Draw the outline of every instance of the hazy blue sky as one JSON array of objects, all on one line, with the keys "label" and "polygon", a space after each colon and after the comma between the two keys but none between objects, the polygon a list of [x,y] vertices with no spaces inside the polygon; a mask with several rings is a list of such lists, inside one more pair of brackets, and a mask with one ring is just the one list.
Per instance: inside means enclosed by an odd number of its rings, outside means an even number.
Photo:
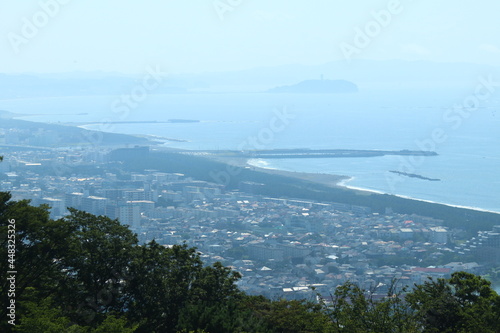
[{"label": "hazy blue sky", "polygon": [[[259,0],[89,0],[85,1],[67,0],[0,0],[0,72],[54,72],[103,70],[134,73],[143,71],[146,66],[158,66],[172,73],[228,70],[287,64],[314,65],[347,58],[458,61],[500,65],[500,0]],[[359,30],[368,31],[368,36],[360,36]],[[375,13],[380,13],[377,22]]]}]

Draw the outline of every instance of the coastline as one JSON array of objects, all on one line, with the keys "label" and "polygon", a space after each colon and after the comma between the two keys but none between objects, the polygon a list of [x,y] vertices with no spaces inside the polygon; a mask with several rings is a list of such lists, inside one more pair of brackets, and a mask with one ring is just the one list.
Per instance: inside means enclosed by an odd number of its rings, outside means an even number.
[{"label": "coastline", "polygon": [[242,182],[251,182],[263,184],[255,194],[271,197],[284,198],[292,198],[317,202],[332,202],[358,206],[370,207],[371,212],[384,213],[387,208],[391,208],[394,212],[402,214],[415,214],[441,220],[446,227],[463,229],[472,236],[481,230],[491,230],[494,225],[500,225],[500,214],[471,209],[462,208],[436,203],[427,202],[390,195],[352,189],[338,185],[344,180],[344,186],[350,177],[343,176],[284,171],[252,166],[248,164],[247,158],[231,156],[219,157],[191,154],[183,154],[183,150],[160,148],[146,157],[139,159],[134,158],[133,154],[124,156],[119,159],[128,170],[153,169],[161,172],[182,173],[193,178],[210,182],[214,181],[224,183],[231,189],[237,190]]},{"label": "coastline", "polygon": [[[377,190],[365,188],[357,186],[347,185],[356,177],[319,173],[312,173],[288,171],[259,165],[257,161],[253,161],[249,159],[242,165],[242,161],[224,161],[227,163],[233,164],[233,165],[250,167],[257,171],[297,178],[300,179],[317,183],[331,187],[342,188],[348,189],[359,193],[388,195],[405,199],[429,203],[442,205],[454,208],[460,208],[473,210],[483,212],[496,214],[500,215],[500,211],[489,210],[478,207],[459,205],[412,197],[410,196],[398,194],[392,194]],[[230,163],[232,162],[237,162],[237,164]]]},{"label": "coastline", "polygon": [[290,171],[273,168],[262,166],[260,166],[251,159],[239,158],[217,158],[219,161],[239,167],[249,168],[253,170],[269,174],[276,175],[284,176],[322,184],[331,187],[345,187],[339,184],[343,182],[348,181],[351,177],[346,176],[342,175],[326,174],[322,173],[311,173]]}]

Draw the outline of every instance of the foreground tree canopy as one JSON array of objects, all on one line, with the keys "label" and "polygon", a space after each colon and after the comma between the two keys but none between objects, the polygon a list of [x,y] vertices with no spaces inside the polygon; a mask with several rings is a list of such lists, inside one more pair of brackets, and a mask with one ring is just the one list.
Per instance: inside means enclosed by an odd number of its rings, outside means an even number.
[{"label": "foreground tree canopy", "polygon": [[[500,325],[500,298],[485,279],[465,272],[456,273],[449,279],[430,280],[408,291],[392,289],[384,300],[374,301],[367,292],[350,282],[340,286],[327,297],[318,296],[315,300],[303,301],[270,300],[260,296],[247,296],[235,286],[240,274],[218,263],[208,267],[204,265],[195,249],[184,245],[166,247],[153,242],[139,246],[136,236],[125,226],[115,220],[72,209],[69,216],[59,220],[50,220],[47,206],[34,207],[27,201],[11,201],[8,193],[0,192],[1,271],[4,276],[0,282],[1,308],[0,332],[212,332],[216,333],[231,332],[498,332]],[[9,293],[10,283],[5,276],[9,270],[9,226],[15,220],[15,266],[17,273],[15,279],[15,326],[9,324],[9,305],[13,296]]]}]

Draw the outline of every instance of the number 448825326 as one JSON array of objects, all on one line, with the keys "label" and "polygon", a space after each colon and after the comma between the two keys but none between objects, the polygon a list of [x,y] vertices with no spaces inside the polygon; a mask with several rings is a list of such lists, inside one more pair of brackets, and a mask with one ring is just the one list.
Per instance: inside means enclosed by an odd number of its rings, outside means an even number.
[{"label": "number 448825326", "polygon": [[8,257],[9,269],[15,269],[15,259],[16,245],[15,240],[16,236],[15,231],[15,221],[16,220],[12,219],[7,221],[9,222],[8,226]]}]

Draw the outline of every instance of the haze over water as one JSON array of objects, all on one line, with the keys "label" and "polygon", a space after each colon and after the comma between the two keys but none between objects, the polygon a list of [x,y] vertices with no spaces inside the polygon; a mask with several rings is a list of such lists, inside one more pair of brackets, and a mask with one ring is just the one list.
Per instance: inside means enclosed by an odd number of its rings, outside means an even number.
[{"label": "haze over water", "polygon": [[[137,109],[131,111],[125,121],[167,121],[171,119],[201,120],[199,123],[113,124],[111,130],[117,133],[152,135],[184,141],[166,141],[165,145],[173,148],[214,150],[221,149],[264,149],[287,148],[403,150],[430,150],[438,152],[439,156],[419,157],[390,156],[367,158],[344,158],[251,160],[252,165],[293,171],[336,174],[353,177],[344,185],[415,198],[500,212],[500,180],[496,175],[500,161],[500,142],[498,100],[491,99],[458,124],[450,119],[452,103],[460,98],[452,90],[412,92],[369,90],[356,94],[323,95],[248,93],[220,94],[183,94],[153,95]],[[46,115],[24,118],[35,121],[96,121],[117,120],[109,106],[116,96],[87,96],[83,97],[21,100],[6,102],[9,109],[18,113],[31,112],[36,104],[37,113]],[[431,181],[397,175],[389,170],[416,174],[441,181]],[[444,140],[436,142],[431,135],[436,128],[442,130]],[[286,119],[271,131],[273,119],[281,113]],[[110,130],[110,125],[95,124],[84,126],[89,129]],[[79,112],[88,114],[76,116]]]},{"label": "haze over water", "polygon": [[[365,159],[341,159],[252,161],[258,165],[289,170],[340,174],[354,177],[347,185],[446,203],[500,211],[499,181],[496,172],[499,165],[499,94],[500,36],[498,32],[498,1],[486,0],[479,6],[474,1],[435,1],[385,0],[348,2],[321,0],[313,2],[275,0],[186,2],[174,1],[127,2],[112,0],[101,3],[54,1],[50,10],[41,1],[14,1],[0,15],[2,21],[0,46],[3,51],[0,63],[0,110],[41,115],[24,119],[45,122],[198,119],[203,122],[186,124],[114,124],[113,132],[158,135],[187,142],[167,142],[169,146],[188,149],[233,149],[270,126],[274,108],[285,108],[296,115],[292,122],[264,143],[264,148],[424,149],[436,150],[439,156],[426,158],[418,163],[405,161],[396,156]],[[219,91],[241,91],[245,87],[263,87],[245,91],[256,91],[316,78],[350,80],[359,86],[361,93],[353,95],[190,94],[162,95],[155,90],[123,119],[110,111],[118,96],[54,97],[50,96],[74,96],[105,86],[115,93],[130,93],[133,84],[104,80],[110,75],[121,76],[127,73],[140,83],[151,67],[160,73],[165,81],[186,83],[187,89],[209,87]],[[475,93],[479,77],[492,78],[487,100],[481,100],[480,108],[466,117],[460,116],[459,123],[444,121],[446,110]],[[390,169],[442,180],[433,182],[390,174]],[[447,138],[435,145],[416,144],[428,142],[437,127]],[[59,78],[60,88],[37,80],[42,73]],[[65,79],[72,77],[76,83],[67,92]],[[83,80],[90,77],[99,78],[87,87]],[[15,85],[19,77],[28,78],[23,84]],[[438,80],[440,89],[432,87]],[[75,117],[78,112],[89,115]]]}]

